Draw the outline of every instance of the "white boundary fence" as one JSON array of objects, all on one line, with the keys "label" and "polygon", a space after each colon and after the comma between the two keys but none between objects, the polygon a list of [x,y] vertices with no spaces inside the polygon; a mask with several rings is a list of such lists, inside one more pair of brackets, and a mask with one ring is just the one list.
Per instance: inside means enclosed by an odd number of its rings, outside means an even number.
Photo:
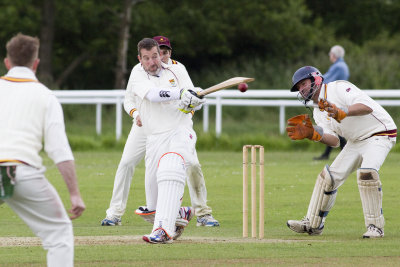
[{"label": "white boundary fence", "polygon": [[[213,105],[216,106],[215,119],[215,127],[216,135],[220,136],[222,129],[222,110],[223,106],[260,106],[279,107],[279,124],[280,134],[284,133],[286,121],[285,114],[286,107],[303,106],[301,102],[297,100],[297,94],[288,90],[249,90],[243,94],[237,90],[222,90],[209,95],[208,94],[206,103],[203,107],[203,132],[209,132],[209,107]],[[96,130],[97,134],[101,134],[102,120],[102,104],[111,104],[116,106],[116,139],[119,140],[122,132],[122,113],[125,90],[55,90],[54,92],[61,104],[92,104],[96,105]],[[370,96],[383,106],[400,106],[400,89],[390,89],[388,90],[363,90]]]},{"label": "white boundary fence", "polygon": [[102,126],[102,105],[107,104],[116,105],[116,139],[119,140],[121,136],[122,132],[122,113],[125,90],[54,90],[53,92],[60,102],[62,104],[92,104],[96,105],[96,133],[100,135]]},{"label": "white boundary fence", "polygon": [[[203,131],[208,133],[209,127],[209,106],[214,105],[216,106],[215,119],[215,127],[216,135],[220,136],[222,129],[222,106],[258,106],[279,107],[279,125],[280,133],[283,134],[286,126],[285,109],[287,107],[304,106],[297,98],[298,93],[287,90],[248,90],[247,92],[243,93],[237,90],[225,90],[216,92],[207,96],[207,100],[206,104],[203,108]],[[383,106],[400,106],[400,99],[394,99],[396,98],[400,98],[400,90],[396,89],[391,89],[387,90],[362,90],[365,92],[371,97],[380,100],[375,100]],[[385,99],[379,99],[381,98],[387,98]]]}]

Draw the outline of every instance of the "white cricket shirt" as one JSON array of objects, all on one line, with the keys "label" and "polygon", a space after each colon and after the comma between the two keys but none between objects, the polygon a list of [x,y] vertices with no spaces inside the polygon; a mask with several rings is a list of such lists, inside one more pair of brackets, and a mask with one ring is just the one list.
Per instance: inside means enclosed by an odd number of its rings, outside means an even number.
[{"label": "white cricket shirt", "polygon": [[124,107],[126,111],[131,110],[137,105],[142,122],[146,135],[153,134],[157,134],[169,131],[175,129],[180,126],[187,126],[192,127],[191,113],[186,114],[177,109],[180,100],[175,100],[160,102],[151,102],[145,97],[151,88],[161,88],[166,91],[171,90],[175,90],[179,92],[182,88],[194,88],[193,84],[189,76],[185,70],[177,65],[167,65],[162,62],[162,68],[159,74],[155,76],[148,74],[139,63],[133,69],[130,76],[125,97]]},{"label": "white cricket shirt", "polygon": [[33,71],[26,67],[14,67],[4,76],[0,80],[0,164],[10,164],[6,162],[17,160],[38,168],[42,167],[42,160],[39,154],[43,147],[43,140],[45,150],[48,155],[56,164],[60,162],[74,159],[66,136],[62,109],[60,104],[57,99],[50,90],[38,81]]},{"label": "white cricket shirt", "polygon": [[334,119],[328,116],[327,111],[320,111],[319,108],[315,108],[313,113],[315,122],[324,129],[324,133],[343,136],[346,140],[355,141],[363,140],[377,133],[397,129],[397,128],[393,120],[386,110],[364,92],[348,81],[339,80],[326,84],[322,85],[319,97],[325,99],[334,104],[339,108],[344,108],[348,109],[352,104],[360,103],[369,107],[373,110],[371,114],[360,116],[350,116],[345,118],[339,123]]}]

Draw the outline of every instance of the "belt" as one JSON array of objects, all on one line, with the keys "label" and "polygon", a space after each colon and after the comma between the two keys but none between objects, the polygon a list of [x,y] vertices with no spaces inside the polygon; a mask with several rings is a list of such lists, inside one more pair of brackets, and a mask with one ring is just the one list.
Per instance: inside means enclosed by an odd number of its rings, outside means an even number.
[{"label": "belt", "polygon": [[25,162],[20,160],[10,159],[0,159],[0,165],[4,164],[11,165],[11,164],[14,165],[16,165],[11,163],[22,164],[26,165],[30,166],[31,165]]},{"label": "belt", "polygon": [[395,130],[391,130],[379,132],[376,133],[371,135],[371,137],[374,136],[385,136],[395,138],[397,137],[397,129],[393,129]]}]

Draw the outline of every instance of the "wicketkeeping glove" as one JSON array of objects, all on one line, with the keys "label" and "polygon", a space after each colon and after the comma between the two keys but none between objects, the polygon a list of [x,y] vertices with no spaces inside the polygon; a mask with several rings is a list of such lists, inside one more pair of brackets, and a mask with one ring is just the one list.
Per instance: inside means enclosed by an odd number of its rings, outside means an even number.
[{"label": "wicketkeeping glove", "polygon": [[182,89],[181,91],[180,98],[181,100],[179,104],[179,110],[185,113],[189,113],[193,110],[197,110],[199,106],[201,106],[204,102],[205,104],[205,99],[201,98],[198,97],[196,92],[190,89]]},{"label": "wicketkeeping glove", "polygon": [[312,124],[311,120],[307,114],[302,114],[288,119],[287,123],[289,127],[286,128],[289,137],[293,140],[301,140],[307,138],[314,141],[320,141],[322,137],[323,133],[323,131],[321,127],[315,126],[318,128],[314,128]]},{"label": "wicketkeeping glove", "polygon": [[325,111],[324,110],[328,112],[328,116],[334,118],[337,122],[341,123],[341,122],[347,115],[348,111],[346,109],[346,111],[337,107],[335,104],[329,102],[325,99],[319,99],[318,106],[321,111]]}]

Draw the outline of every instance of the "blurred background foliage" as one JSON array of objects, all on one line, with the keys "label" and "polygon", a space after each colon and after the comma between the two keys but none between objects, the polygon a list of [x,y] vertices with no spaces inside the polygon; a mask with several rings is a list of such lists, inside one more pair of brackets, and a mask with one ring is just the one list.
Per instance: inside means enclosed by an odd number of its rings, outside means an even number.
[{"label": "blurred background foliage", "polygon": [[18,32],[45,38],[51,35],[51,49],[40,58],[50,57],[51,64],[50,71],[51,79],[45,81],[52,89],[113,89],[115,82],[115,75],[119,41],[119,32],[123,24],[123,16],[128,3],[131,7],[127,59],[127,70],[124,77],[129,78],[129,71],[137,62],[137,42],[145,37],[164,35],[170,38],[173,48],[173,57],[185,64],[196,85],[205,87],[232,75],[255,76],[257,80],[252,88],[289,89],[291,75],[299,66],[313,64],[325,73],[330,64],[327,54],[331,45],[340,44],[346,48],[346,58],[351,71],[351,80],[360,87],[369,89],[400,88],[400,31],[400,1],[386,0],[323,1],[317,0],[256,0],[244,2],[237,0],[143,0],[103,1],[85,0],[2,0],[0,18],[0,43],[3,47],[0,51],[0,56],[5,57],[5,42]]},{"label": "blurred background foliage", "polygon": [[[106,0],[1,0],[0,5],[0,57],[5,57],[5,43],[18,32],[40,37],[41,41],[41,64],[38,74],[40,80],[52,89],[124,89],[132,67],[138,63],[136,45],[142,38],[163,35],[170,39],[173,47],[173,58],[184,64],[196,85],[204,88],[234,76],[256,77],[256,81],[250,84],[250,89],[287,89],[291,87],[291,77],[295,70],[304,65],[314,65],[324,74],[331,64],[328,57],[330,46],[341,44],[346,50],[345,59],[351,71],[350,81],[363,89],[400,89],[400,0],[340,0],[332,1],[310,0],[254,0],[250,1],[230,0],[125,0],[118,1]],[[278,133],[278,108],[251,107],[247,108],[224,107],[223,136],[217,138],[212,134],[203,134],[201,128],[201,111],[195,118],[195,128],[199,134],[198,147],[206,149],[215,148],[240,150],[241,145],[250,141],[265,145],[270,148],[293,149],[293,142]],[[94,132],[94,108],[67,104],[64,108],[68,134],[74,149],[121,148],[132,124],[129,116],[124,116],[123,140],[115,143],[114,126],[114,108],[108,106],[103,114],[103,137],[97,137]],[[124,70],[119,63],[120,47],[123,29],[128,29],[126,55],[122,60],[126,66]],[[398,108],[390,108],[390,112],[398,125],[400,121]],[[317,147],[311,142],[295,143],[300,149]],[[304,109],[289,108],[286,116],[304,113]],[[212,130],[214,112],[211,108],[210,125]],[[0,66],[1,74],[7,73],[4,66]],[[122,77],[115,74],[122,71]]]}]

